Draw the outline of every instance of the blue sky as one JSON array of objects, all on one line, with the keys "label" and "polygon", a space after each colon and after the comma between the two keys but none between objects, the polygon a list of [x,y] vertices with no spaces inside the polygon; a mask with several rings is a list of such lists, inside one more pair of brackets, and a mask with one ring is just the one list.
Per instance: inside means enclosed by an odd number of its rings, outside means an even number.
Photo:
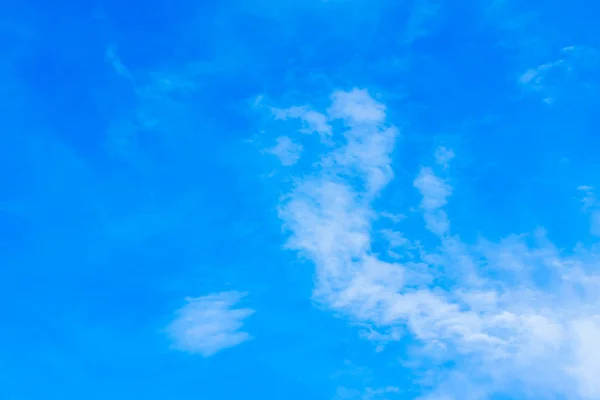
[{"label": "blue sky", "polygon": [[0,3],[1,74],[0,111],[0,298],[4,322],[0,331],[0,399],[229,399],[418,400],[600,399],[600,135],[600,25],[596,23],[600,5],[587,1],[466,0],[462,1],[263,0],[139,2],[25,1]]}]

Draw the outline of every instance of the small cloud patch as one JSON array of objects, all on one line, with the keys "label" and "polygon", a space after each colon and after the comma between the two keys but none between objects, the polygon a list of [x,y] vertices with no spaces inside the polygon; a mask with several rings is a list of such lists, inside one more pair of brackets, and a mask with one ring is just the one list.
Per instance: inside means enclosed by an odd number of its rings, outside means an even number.
[{"label": "small cloud patch", "polygon": [[253,314],[254,310],[250,309],[234,308],[245,294],[233,291],[228,291],[195,298],[186,298],[187,304],[175,312],[177,316],[166,330],[172,341],[175,349],[192,353],[198,353],[205,357],[211,356],[222,350],[236,346],[253,338],[249,333],[241,331],[244,320]]}]

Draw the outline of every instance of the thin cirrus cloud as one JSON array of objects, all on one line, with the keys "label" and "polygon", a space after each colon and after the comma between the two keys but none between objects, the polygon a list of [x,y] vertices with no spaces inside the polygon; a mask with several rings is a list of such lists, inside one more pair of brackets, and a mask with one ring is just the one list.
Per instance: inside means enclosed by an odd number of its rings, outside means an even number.
[{"label": "thin cirrus cloud", "polygon": [[245,294],[238,292],[231,291],[217,293],[195,298],[188,298],[185,305],[176,312],[176,317],[166,330],[175,349],[192,353],[197,353],[205,357],[211,356],[225,349],[239,345],[253,338],[250,334],[242,330],[244,321],[254,313],[253,309],[241,308],[236,306]]},{"label": "thin cirrus cloud", "polygon": [[[581,75],[585,76],[587,71],[596,71],[599,60],[598,54],[596,50],[582,46],[569,46],[561,49],[556,59],[548,61],[537,66],[529,69],[520,75],[518,80],[521,85],[529,91],[541,95],[544,103],[551,105],[561,97],[566,87],[581,87],[586,88],[589,84],[579,76]],[[569,85],[565,85],[567,81]]]},{"label": "thin cirrus cloud", "polygon": [[280,120],[297,119],[302,120],[303,126],[300,132],[309,134],[312,133],[317,133],[324,138],[332,134],[332,127],[328,124],[327,117],[323,114],[318,112],[306,106],[296,106],[285,109],[272,108],[271,110],[275,118]]},{"label": "thin cirrus cloud", "polygon": [[583,211],[587,212],[590,216],[590,234],[597,237],[600,236],[600,211],[596,197],[594,188],[590,186],[582,185],[577,188],[583,195],[581,202]]},{"label": "thin cirrus cloud", "polygon": [[[596,273],[600,254],[595,247],[565,254],[550,241],[543,230],[524,235],[513,235],[496,243],[482,240],[474,244],[465,242],[452,229],[446,208],[454,189],[443,175],[454,154],[450,149],[441,148],[436,151],[431,166],[422,166],[414,180],[414,187],[421,195],[420,211],[426,230],[438,240],[438,246],[426,247],[414,233],[388,229],[383,233],[404,238],[392,249],[401,261],[410,258],[410,262],[391,262],[373,250],[376,238],[374,221],[387,212],[376,210],[375,201],[394,177],[392,157],[399,131],[387,120],[386,107],[364,90],[354,89],[350,91],[336,91],[330,96],[331,105],[326,111],[328,121],[340,121],[342,127],[332,135],[340,138],[341,145],[324,150],[311,173],[297,179],[297,184],[279,204],[279,216],[288,234],[286,247],[313,262],[316,274],[313,296],[316,302],[351,320],[381,330],[406,329],[420,346],[424,358],[414,361],[439,374],[422,396],[428,399],[485,399],[496,393],[531,393],[560,395],[575,399],[600,399],[600,365],[597,350],[600,346],[600,277]],[[454,359],[453,368],[439,367],[435,362]],[[377,340],[381,335],[362,335],[367,340]]]},{"label": "thin cirrus cloud", "polygon": [[276,145],[273,147],[267,150],[267,153],[271,154],[277,157],[280,161],[283,166],[290,166],[296,164],[300,158],[303,148],[301,144],[295,142],[287,136],[281,136],[276,139]]}]

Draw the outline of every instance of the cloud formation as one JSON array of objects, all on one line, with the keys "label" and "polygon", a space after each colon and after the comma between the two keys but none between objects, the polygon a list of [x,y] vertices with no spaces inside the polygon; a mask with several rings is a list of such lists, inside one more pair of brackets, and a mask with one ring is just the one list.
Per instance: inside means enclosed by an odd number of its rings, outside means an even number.
[{"label": "cloud formation", "polygon": [[553,104],[563,93],[567,87],[585,87],[590,83],[581,77],[585,77],[589,70],[597,70],[599,59],[597,51],[593,49],[582,46],[569,46],[561,49],[558,53],[556,59],[548,61],[526,71],[519,77],[519,83],[529,91],[540,94],[543,98],[543,102],[549,105]]},{"label": "cloud formation", "polygon": [[423,166],[413,182],[421,196],[420,209],[425,227],[438,241],[438,246],[425,247],[413,232],[386,231],[387,236],[395,234],[402,239],[393,251],[410,255],[407,262],[391,262],[374,251],[374,222],[380,214],[373,206],[393,177],[392,154],[399,131],[387,121],[386,108],[365,90],[334,91],[326,115],[329,123],[341,122],[342,129],[332,134],[342,144],[334,149],[326,149],[312,172],[301,179],[280,205],[279,215],[289,235],[286,246],[312,261],[316,267],[315,301],[354,321],[380,329],[406,328],[420,345],[425,367],[436,371],[436,363],[451,359],[456,367],[448,371],[442,368],[427,394],[427,399],[487,399],[494,393],[534,393],[540,395],[562,395],[576,399],[600,399],[600,388],[595,377],[600,376],[600,366],[596,349],[600,348],[600,282],[596,266],[600,256],[596,247],[564,252],[551,243],[543,230],[510,236],[496,243],[483,239],[476,243],[465,243],[452,229],[445,208],[454,189],[442,175],[454,152],[439,148],[432,159],[437,166]]},{"label": "cloud formation", "polygon": [[255,310],[243,308],[235,308],[237,304],[245,294],[233,291],[218,293],[196,298],[188,298],[185,305],[176,312],[176,318],[168,327],[167,332],[173,342],[173,348],[192,353],[198,353],[205,357],[209,357],[224,349],[236,346],[251,339],[250,334],[241,330],[245,319],[253,314]]},{"label": "cloud formation", "polygon": [[293,119],[297,119],[301,120],[303,125],[299,132],[310,134],[313,133],[317,133],[324,138],[326,138],[332,134],[332,128],[328,123],[325,115],[314,110],[307,106],[296,106],[284,109],[276,108],[271,108],[271,110],[276,119],[284,120]]},{"label": "cloud formation", "polygon": [[267,150],[267,153],[271,154],[277,157],[280,161],[282,165],[286,166],[290,166],[296,164],[300,157],[301,153],[303,149],[302,145],[293,141],[287,136],[281,136],[276,139],[276,145],[273,147]]}]

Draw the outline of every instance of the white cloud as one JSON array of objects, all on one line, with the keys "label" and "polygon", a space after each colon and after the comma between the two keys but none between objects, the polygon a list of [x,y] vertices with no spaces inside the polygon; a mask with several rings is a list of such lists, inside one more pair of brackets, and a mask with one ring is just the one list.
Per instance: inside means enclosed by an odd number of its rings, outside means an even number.
[{"label": "white cloud", "polygon": [[595,236],[600,236],[600,210],[596,210],[591,213],[591,220],[590,233]]},{"label": "white cloud", "polygon": [[429,212],[437,210],[446,205],[447,199],[452,192],[452,188],[443,180],[435,175],[432,169],[428,167],[422,167],[418,176],[414,182],[414,186],[418,189],[422,196],[421,207],[425,211]]},{"label": "white cloud", "polygon": [[362,179],[368,196],[376,195],[393,177],[393,171],[391,167],[391,156],[398,133],[395,127],[385,124],[385,106],[372,98],[366,90],[354,89],[348,92],[336,91],[331,96],[332,105],[327,111],[332,119],[342,119],[346,128],[343,133],[346,145],[323,158],[325,168],[347,177],[356,174]]},{"label": "white cloud", "polygon": [[445,211],[441,209],[447,202],[447,198],[452,194],[452,188],[440,178],[436,176],[431,168],[427,167],[423,167],[418,176],[414,182],[414,186],[418,189],[422,196],[422,200],[420,206],[423,211],[427,229],[440,237],[449,231],[449,222]]},{"label": "white cloud", "polygon": [[573,87],[586,87],[586,82],[580,78],[586,74],[581,72],[597,70],[597,65],[600,60],[597,50],[580,46],[569,46],[562,49],[556,59],[541,64],[528,70],[521,74],[518,80],[521,85],[528,90],[542,95],[542,101],[551,106],[563,93],[563,91],[571,89]]},{"label": "white cloud", "polygon": [[386,117],[386,107],[382,104],[373,99],[367,91],[356,88],[348,92],[344,91],[336,91],[331,96],[332,104],[328,111],[332,117],[345,120],[349,126],[356,126],[362,124],[371,125],[376,125],[384,122]]},{"label": "white cloud", "polygon": [[280,162],[285,166],[290,166],[296,164],[300,157],[300,155],[303,149],[302,145],[296,143],[286,136],[281,136],[276,139],[277,144],[273,147],[267,150],[267,153],[274,155],[279,158]]},{"label": "white cloud", "polygon": [[[398,387],[388,386],[390,387],[378,388],[377,389],[371,388],[367,388],[363,391],[354,390],[343,387],[338,388],[335,395],[334,400],[383,400],[389,398],[389,396],[401,393],[400,389]],[[394,396],[395,399],[398,396]]]},{"label": "white cloud", "polygon": [[534,68],[528,70],[520,76],[519,80],[521,84],[528,85],[535,91],[540,91],[544,88],[543,83],[545,73],[551,70],[564,64],[564,60],[557,60],[542,64]]},{"label": "white cloud", "polygon": [[280,119],[284,120],[291,119],[299,119],[303,122],[303,127],[300,131],[307,134],[316,133],[322,136],[323,140],[332,134],[332,129],[328,122],[327,117],[323,114],[313,110],[307,106],[296,106],[284,109],[276,108],[271,108],[271,110],[276,119]]},{"label": "white cloud", "polygon": [[447,168],[448,164],[455,156],[455,155],[454,151],[443,146],[441,146],[436,150],[435,155],[436,163],[443,166],[445,168]]},{"label": "white cloud", "polygon": [[[498,389],[508,390],[513,386],[530,394],[559,394],[575,399],[600,399],[593,377],[600,376],[600,365],[586,355],[595,355],[597,320],[600,308],[600,277],[596,275],[600,254],[594,249],[580,251],[566,257],[539,231],[532,235],[514,235],[498,243],[482,242],[473,246],[449,234],[449,219],[444,208],[454,189],[430,167],[421,168],[413,184],[422,196],[420,207],[427,228],[439,237],[440,246],[431,250],[415,244],[399,250],[410,253],[412,261],[394,263],[385,261],[372,251],[373,235],[372,221],[380,215],[373,208],[373,201],[393,177],[392,156],[397,130],[386,121],[385,107],[370,96],[367,91],[354,89],[348,92],[335,92],[331,97],[332,104],[328,111],[329,118],[343,120],[345,143],[339,148],[326,152],[314,173],[301,180],[280,206],[280,216],[289,234],[287,247],[298,252],[313,262],[316,268],[315,300],[354,321],[389,329],[402,328],[420,342],[427,361],[452,357],[456,363],[455,369],[437,378],[430,398],[462,398],[483,399]],[[394,236],[387,232],[384,236],[402,238],[402,245],[420,242],[407,232]]]},{"label": "white cloud", "polygon": [[416,40],[431,33],[431,27],[429,26],[438,16],[440,8],[439,2],[428,0],[418,0],[413,2],[412,9],[408,20],[405,26],[403,34],[403,42],[406,44],[411,44]]},{"label": "white cloud", "polygon": [[598,202],[592,186],[584,186],[586,185],[577,187],[577,189],[585,194],[581,200],[583,210],[590,214],[590,234],[597,237],[600,237],[600,211]]},{"label": "white cloud", "polygon": [[127,79],[132,80],[133,78],[130,72],[126,66],[122,63],[115,50],[113,47],[107,47],[105,54],[105,58],[108,63],[112,66],[116,73]]},{"label": "white cloud", "polygon": [[254,310],[234,307],[245,294],[231,291],[218,293],[196,298],[186,298],[187,304],[176,312],[177,316],[168,328],[167,332],[172,340],[174,348],[192,353],[199,353],[207,358],[224,349],[236,346],[253,338],[246,332],[241,331],[245,319],[253,314]]},{"label": "white cloud", "polygon": [[570,326],[573,331],[575,342],[574,346],[575,354],[575,361],[572,367],[566,369],[579,381],[579,388],[581,397],[591,399],[595,399],[600,398],[600,316],[596,317],[573,321]]},{"label": "white cloud", "polygon": [[386,212],[385,211],[380,213],[379,214],[380,217],[388,219],[394,223],[398,223],[406,218],[406,215],[402,214]]}]

